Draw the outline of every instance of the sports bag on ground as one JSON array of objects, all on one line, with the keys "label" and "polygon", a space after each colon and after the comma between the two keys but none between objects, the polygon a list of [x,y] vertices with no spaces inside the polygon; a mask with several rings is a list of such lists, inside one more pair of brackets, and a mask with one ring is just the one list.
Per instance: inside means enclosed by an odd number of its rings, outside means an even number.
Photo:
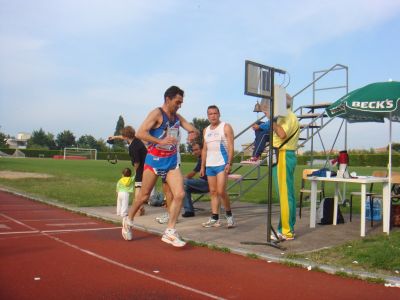
[{"label": "sports bag on ground", "polygon": [[[334,203],[334,199],[332,198],[324,198],[321,202],[317,211],[317,221],[319,221],[319,223],[317,224],[324,225],[333,224]],[[338,204],[337,215],[337,224],[342,224],[344,223],[344,219],[342,213],[341,213],[339,205]]]}]

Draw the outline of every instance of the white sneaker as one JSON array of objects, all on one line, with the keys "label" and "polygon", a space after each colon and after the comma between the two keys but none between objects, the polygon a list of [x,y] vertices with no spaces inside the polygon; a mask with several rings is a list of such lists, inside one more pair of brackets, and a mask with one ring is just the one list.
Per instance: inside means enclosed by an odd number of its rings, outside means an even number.
[{"label": "white sneaker", "polygon": [[278,238],[276,238],[276,237],[272,232],[271,235],[271,240],[276,241],[290,241],[295,239],[295,235],[293,233],[291,237],[289,237],[278,232],[278,234],[277,232]]},{"label": "white sneaker", "polygon": [[220,227],[221,225],[220,221],[218,220],[220,219],[216,220],[210,217],[207,222],[203,223],[202,222],[202,226],[207,228],[214,227]]},{"label": "white sneaker", "polygon": [[276,238],[275,234],[271,233],[270,238],[272,241],[279,241],[283,240],[281,238],[282,235],[279,233],[277,233],[277,237]]},{"label": "white sneaker", "polygon": [[123,218],[122,225],[122,235],[124,239],[129,241],[132,240],[133,236],[132,232],[132,228],[133,224],[131,220],[128,219],[128,216],[127,216]]},{"label": "white sneaker", "polygon": [[168,213],[164,213],[164,214],[158,217],[156,217],[156,221],[161,224],[165,224],[168,223],[169,219],[169,215]]},{"label": "white sneaker", "polygon": [[176,230],[175,230],[171,232],[171,231],[167,229],[164,233],[161,240],[166,243],[170,244],[175,247],[182,247],[186,245],[186,242],[182,240],[182,238],[177,234]]},{"label": "white sneaker", "polygon": [[232,215],[230,216],[226,216],[227,223],[227,227],[230,228],[232,228],[236,226],[233,216]]}]

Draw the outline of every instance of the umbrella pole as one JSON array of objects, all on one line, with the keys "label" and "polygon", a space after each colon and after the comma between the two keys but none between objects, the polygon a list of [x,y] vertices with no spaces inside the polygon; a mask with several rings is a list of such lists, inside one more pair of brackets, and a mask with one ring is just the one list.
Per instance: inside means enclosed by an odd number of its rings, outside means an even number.
[{"label": "umbrella pole", "polygon": [[389,155],[388,168],[389,186],[390,191],[391,191],[391,187],[392,171],[392,114],[390,111],[389,118]]}]

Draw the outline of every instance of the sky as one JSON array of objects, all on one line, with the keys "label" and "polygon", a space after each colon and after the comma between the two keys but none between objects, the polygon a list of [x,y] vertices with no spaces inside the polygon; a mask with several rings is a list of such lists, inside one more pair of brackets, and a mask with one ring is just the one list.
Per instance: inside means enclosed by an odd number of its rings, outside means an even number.
[{"label": "sky", "polygon": [[[235,133],[239,133],[258,118],[253,111],[257,98],[244,94],[244,73],[245,59],[288,71],[285,76],[276,76],[275,81],[286,86],[287,92],[293,95],[312,82],[314,72],[328,69],[337,64],[347,66],[349,91],[373,82],[392,80],[400,81],[400,0],[290,0],[286,1],[252,0],[245,1],[231,0],[112,0],[0,0],[0,132],[14,136],[21,132],[30,132],[41,129],[56,135],[65,130],[71,130],[77,138],[86,134],[105,139],[114,133],[118,117],[122,115],[126,124],[138,128],[150,110],[163,104],[163,93],[170,85],[177,85],[185,91],[184,102],[179,112],[189,121],[195,118],[206,118],[207,105],[215,104],[220,108],[222,120],[231,124]],[[368,149],[387,145],[389,138],[389,123],[380,123],[349,124],[347,128],[347,147],[351,149]],[[345,148],[343,129],[337,136],[340,120],[333,120],[314,142],[314,149]],[[316,89],[346,84],[346,73],[343,69],[326,75],[323,81],[317,83]],[[315,92],[315,102],[333,102],[346,93],[344,88]],[[294,107],[311,104],[313,100],[313,89],[308,89],[294,98]],[[252,141],[253,135],[250,131],[236,140],[235,146]],[[396,122],[393,126],[392,140],[400,142],[400,126]]]}]

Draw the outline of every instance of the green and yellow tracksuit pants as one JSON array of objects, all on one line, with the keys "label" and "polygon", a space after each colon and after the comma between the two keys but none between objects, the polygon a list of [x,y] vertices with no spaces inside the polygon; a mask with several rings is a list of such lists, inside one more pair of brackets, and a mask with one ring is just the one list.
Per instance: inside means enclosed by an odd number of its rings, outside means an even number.
[{"label": "green and yellow tracksuit pants", "polygon": [[297,162],[295,151],[291,150],[279,149],[279,157],[277,165],[273,167],[273,178],[275,186],[275,190],[277,191],[277,196],[280,202],[280,219],[278,227],[278,232],[288,237],[294,237],[294,227],[296,220],[296,200],[294,192],[294,173]]}]

